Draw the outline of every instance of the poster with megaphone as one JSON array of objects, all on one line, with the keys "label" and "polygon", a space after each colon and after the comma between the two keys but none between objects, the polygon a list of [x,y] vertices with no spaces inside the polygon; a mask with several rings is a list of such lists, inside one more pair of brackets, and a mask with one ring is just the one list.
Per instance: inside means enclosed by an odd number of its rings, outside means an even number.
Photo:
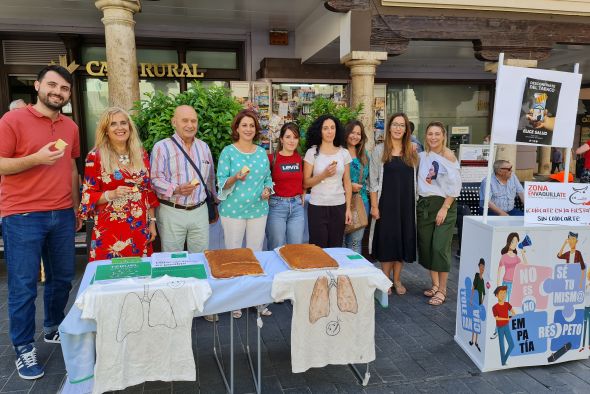
[{"label": "poster with megaphone", "polygon": [[586,225],[590,224],[590,184],[576,183],[531,182],[525,182],[524,220],[526,224],[543,224],[568,226],[577,225]]},{"label": "poster with megaphone", "polygon": [[455,339],[482,371],[537,365],[549,365],[571,360],[588,358],[590,354],[590,293],[590,279],[586,259],[590,262],[590,229],[586,226],[559,227],[502,225],[503,218],[490,218],[491,226],[471,225],[482,218],[466,217],[462,248],[459,278],[459,298],[457,304],[457,322]]}]

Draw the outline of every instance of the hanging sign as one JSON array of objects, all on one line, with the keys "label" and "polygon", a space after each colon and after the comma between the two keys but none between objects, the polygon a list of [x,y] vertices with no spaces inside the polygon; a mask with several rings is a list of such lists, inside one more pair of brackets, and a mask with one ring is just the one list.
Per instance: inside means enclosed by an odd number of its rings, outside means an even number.
[{"label": "hanging sign", "polygon": [[590,184],[572,183],[534,182],[525,182],[525,223],[530,224],[557,224],[567,226],[574,226],[590,224]]}]

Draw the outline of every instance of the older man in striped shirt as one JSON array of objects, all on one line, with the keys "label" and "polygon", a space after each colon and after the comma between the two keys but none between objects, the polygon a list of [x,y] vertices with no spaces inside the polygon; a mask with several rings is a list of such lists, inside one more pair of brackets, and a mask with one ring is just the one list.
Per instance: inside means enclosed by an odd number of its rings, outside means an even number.
[{"label": "older man in striped shirt", "polygon": [[206,143],[196,137],[198,126],[198,120],[196,110],[188,105],[181,105],[175,109],[174,115],[171,122],[176,132],[171,137],[157,142],[153,148],[151,158],[151,178],[154,189],[161,204],[156,213],[163,251],[168,252],[184,250],[185,241],[189,252],[198,254],[208,248],[209,240],[209,230],[208,209],[206,203],[206,192],[196,171],[182,151],[186,152],[198,168],[209,189],[216,198],[215,185],[215,174],[213,158],[209,147]]},{"label": "older man in striped shirt", "polygon": [[[488,214],[502,216],[523,216],[525,212],[514,207],[515,203],[515,198],[518,194],[520,201],[524,203],[524,190],[518,178],[513,172],[513,167],[510,162],[503,160],[496,160],[493,165],[494,173],[490,182],[491,189]],[[483,210],[485,195],[486,176],[482,181],[480,188],[480,208]]]}]

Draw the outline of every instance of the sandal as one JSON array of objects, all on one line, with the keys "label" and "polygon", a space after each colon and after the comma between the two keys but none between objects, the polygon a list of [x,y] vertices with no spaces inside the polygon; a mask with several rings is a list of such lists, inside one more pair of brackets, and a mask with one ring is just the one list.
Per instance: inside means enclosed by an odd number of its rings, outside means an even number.
[{"label": "sandal", "polygon": [[236,310],[232,311],[232,316],[234,319],[238,319],[242,317],[242,311],[240,310]]},{"label": "sandal", "polygon": [[439,286],[435,285],[434,285],[429,289],[428,289],[423,292],[424,296],[428,297],[432,297],[438,292]]},{"label": "sandal", "polygon": [[260,313],[261,316],[263,316],[267,317],[272,315],[272,310],[271,312],[268,308],[264,308]]},{"label": "sandal", "polygon": [[[445,302],[446,298],[446,294],[439,290],[435,292],[435,294],[428,302],[429,305],[435,306],[439,306],[443,304]],[[439,294],[443,296],[442,297],[440,296],[439,295]]]},{"label": "sandal", "polygon": [[407,290],[403,285],[401,282],[394,282],[393,284],[393,288],[394,288],[397,295],[402,295],[406,294]]}]

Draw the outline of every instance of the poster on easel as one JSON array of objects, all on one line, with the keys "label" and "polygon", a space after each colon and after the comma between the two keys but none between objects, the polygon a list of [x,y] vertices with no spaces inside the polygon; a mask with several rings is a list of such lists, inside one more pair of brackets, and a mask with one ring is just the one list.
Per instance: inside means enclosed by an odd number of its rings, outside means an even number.
[{"label": "poster on easel", "polygon": [[266,150],[270,150],[270,141],[269,128],[271,113],[271,85],[267,82],[252,82],[252,109],[256,111],[258,115],[261,128],[261,135],[259,144]]},{"label": "poster on easel", "polygon": [[250,82],[246,81],[230,81],[230,88],[232,96],[246,109],[250,104]]},{"label": "poster on easel", "polygon": [[374,84],[374,101],[373,108],[374,122],[373,127],[375,139],[376,144],[383,142],[386,119],[386,92],[387,84]]}]

